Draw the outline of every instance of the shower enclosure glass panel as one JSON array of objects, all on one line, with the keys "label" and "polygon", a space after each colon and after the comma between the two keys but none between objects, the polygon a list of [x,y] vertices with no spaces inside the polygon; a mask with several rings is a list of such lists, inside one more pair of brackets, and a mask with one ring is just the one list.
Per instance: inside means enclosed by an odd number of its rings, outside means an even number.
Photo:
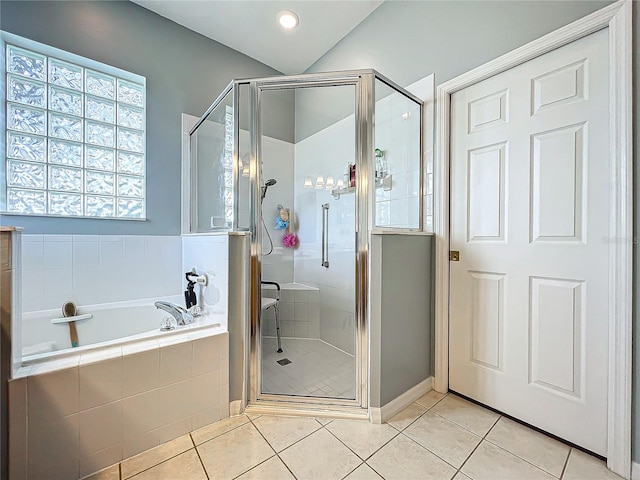
[{"label": "shower enclosure glass panel", "polygon": [[[416,230],[422,229],[422,198],[425,194],[421,157],[421,100],[372,69],[251,79],[234,80],[214,102],[190,133],[190,233],[229,229],[250,233],[247,302],[239,297],[249,340],[246,349],[246,397],[249,403],[265,407],[321,408],[360,417],[369,404],[369,265],[377,260],[369,257],[369,235],[374,227]],[[234,285],[240,293],[245,287]]]},{"label": "shower enclosure glass panel", "polygon": [[375,196],[375,226],[385,228],[420,229],[422,201],[421,180],[422,174],[421,153],[421,105],[376,77],[375,84],[375,170],[374,174],[376,187]]},{"label": "shower enclosure glass panel", "polygon": [[234,215],[234,182],[233,178],[234,168],[233,163],[234,139],[233,89],[228,89],[221,102],[209,112],[197,129],[191,136],[191,197],[190,232],[202,232],[231,229],[233,223]]},{"label": "shower enclosure glass panel", "polygon": [[[356,208],[355,175],[349,176],[349,164],[356,165],[355,86],[304,87],[265,90],[261,97],[260,121],[262,126],[276,122],[274,107],[285,100],[295,111],[295,139],[293,143],[279,141],[266,134],[260,135],[259,154],[262,184],[270,185],[262,202],[262,281],[276,281],[280,286],[279,317],[282,352],[278,352],[276,308],[263,308],[260,323],[261,378],[259,395],[263,398],[273,396],[317,397],[352,401],[356,399],[356,379],[355,262]],[[262,284],[263,302],[278,295],[273,284]],[[294,97],[282,97],[283,92],[295,93]],[[338,196],[333,195],[339,190],[343,193]]]}]

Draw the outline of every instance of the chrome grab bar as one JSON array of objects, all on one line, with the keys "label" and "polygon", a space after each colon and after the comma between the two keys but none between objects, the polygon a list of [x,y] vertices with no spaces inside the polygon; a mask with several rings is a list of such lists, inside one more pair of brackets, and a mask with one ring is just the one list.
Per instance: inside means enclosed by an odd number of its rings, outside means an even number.
[{"label": "chrome grab bar", "polygon": [[321,266],[328,268],[329,267],[328,254],[328,211],[330,206],[329,202],[322,205],[322,261]]}]

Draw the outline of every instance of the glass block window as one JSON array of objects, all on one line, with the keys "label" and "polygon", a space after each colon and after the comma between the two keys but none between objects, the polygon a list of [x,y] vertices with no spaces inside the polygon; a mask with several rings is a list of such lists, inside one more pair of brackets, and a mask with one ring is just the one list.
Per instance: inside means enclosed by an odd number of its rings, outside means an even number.
[{"label": "glass block window", "polygon": [[224,153],[223,166],[224,164],[224,186],[225,208],[225,221],[228,226],[233,224],[234,203],[233,170],[233,157],[234,129],[233,108],[230,106],[226,106],[225,119],[225,130]]},{"label": "glass block window", "polygon": [[146,135],[145,84],[113,74],[114,69],[89,60],[70,62],[63,54],[56,56],[6,43],[6,153],[3,203],[5,212],[26,215],[52,215],[112,218],[145,218],[145,141]]}]

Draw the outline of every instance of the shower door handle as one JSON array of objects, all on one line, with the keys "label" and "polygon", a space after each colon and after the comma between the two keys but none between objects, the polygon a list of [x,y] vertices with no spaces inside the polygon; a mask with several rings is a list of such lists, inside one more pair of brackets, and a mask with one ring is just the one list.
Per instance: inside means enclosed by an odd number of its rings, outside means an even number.
[{"label": "shower door handle", "polygon": [[321,247],[322,253],[322,261],[321,266],[327,268],[329,267],[328,254],[328,223],[329,203],[322,204],[322,243]]}]

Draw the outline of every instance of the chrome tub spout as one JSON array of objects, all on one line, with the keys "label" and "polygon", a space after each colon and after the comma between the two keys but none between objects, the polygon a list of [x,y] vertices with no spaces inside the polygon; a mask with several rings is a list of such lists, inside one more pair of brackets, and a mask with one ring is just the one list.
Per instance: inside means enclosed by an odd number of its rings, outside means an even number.
[{"label": "chrome tub spout", "polygon": [[177,325],[186,325],[194,322],[194,317],[184,308],[178,305],[169,302],[161,301],[156,301],[154,304],[156,308],[160,309],[168,313],[173,316],[176,321]]}]

